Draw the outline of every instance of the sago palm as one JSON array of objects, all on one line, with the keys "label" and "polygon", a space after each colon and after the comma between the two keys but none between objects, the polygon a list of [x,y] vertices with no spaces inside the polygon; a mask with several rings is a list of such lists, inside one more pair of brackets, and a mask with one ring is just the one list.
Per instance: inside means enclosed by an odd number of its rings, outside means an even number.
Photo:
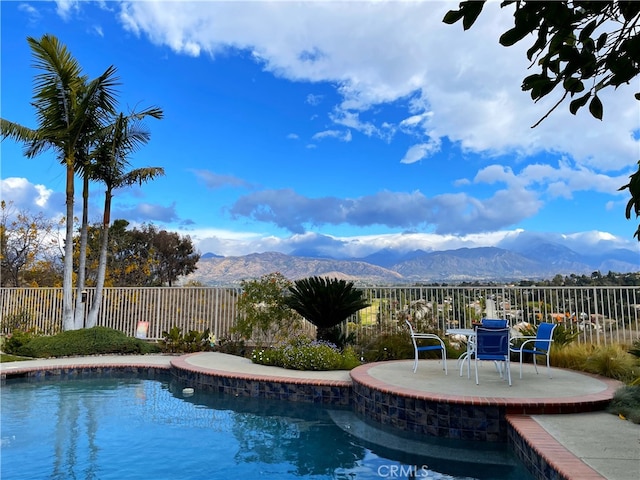
[{"label": "sago palm", "polygon": [[316,276],[295,281],[293,286],[289,287],[290,294],[285,300],[287,305],[317,327],[317,339],[328,339],[333,328],[361,309],[371,306],[366,300],[362,291],[355,289],[353,283],[342,280]]}]

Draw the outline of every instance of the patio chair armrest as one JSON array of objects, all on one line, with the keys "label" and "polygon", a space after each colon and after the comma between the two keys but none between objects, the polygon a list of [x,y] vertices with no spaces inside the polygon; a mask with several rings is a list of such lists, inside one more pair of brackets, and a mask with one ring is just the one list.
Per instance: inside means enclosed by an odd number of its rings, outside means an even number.
[{"label": "patio chair armrest", "polygon": [[510,345],[510,350],[516,352],[520,352],[525,346],[526,345],[533,342],[536,342],[536,337],[514,337],[516,338],[512,338],[512,340],[515,340],[523,338],[528,338],[518,346]]},{"label": "patio chair armrest", "polygon": [[533,339],[537,338],[536,336],[520,335],[514,334],[516,335],[511,335],[510,339]]}]

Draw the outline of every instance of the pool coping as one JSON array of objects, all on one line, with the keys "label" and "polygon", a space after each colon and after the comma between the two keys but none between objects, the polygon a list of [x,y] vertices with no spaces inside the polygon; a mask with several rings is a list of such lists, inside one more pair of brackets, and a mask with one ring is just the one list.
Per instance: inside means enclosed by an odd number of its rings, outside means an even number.
[{"label": "pool coping", "polygon": [[[411,398],[418,398],[463,405],[486,406],[498,406],[507,408],[507,414],[554,414],[577,413],[602,410],[610,401],[616,389],[623,385],[619,381],[583,372],[579,373],[584,376],[594,378],[606,385],[605,389],[596,393],[590,393],[577,396],[555,397],[541,397],[535,399],[461,395],[427,392],[397,385],[391,385],[369,374],[369,370],[376,367],[376,362],[355,367],[351,372],[351,377],[355,381],[385,393],[397,394]],[[404,361],[391,361],[385,363],[401,363]],[[556,370],[566,370],[558,368]]]}]

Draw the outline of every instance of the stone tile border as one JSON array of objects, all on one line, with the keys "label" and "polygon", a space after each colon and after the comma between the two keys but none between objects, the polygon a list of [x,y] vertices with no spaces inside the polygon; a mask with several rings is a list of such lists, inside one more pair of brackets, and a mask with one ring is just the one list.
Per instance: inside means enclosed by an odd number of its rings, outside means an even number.
[{"label": "stone tile border", "polygon": [[107,374],[118,373],[143,374],[149,376],[149,374],[157,374],[166,375],[170,370],[170,365],[158,365],[145,363],[120,364],[106,363],[100,364],[96,363],[84,364],[50,365],[34,366],[26,368],[17,368],[0,372],[0,381],[4,382],[8,378],[28,378],[43,379],[51,377],[77,377],[88,374]]},{"label": "stone tile border", "polygon": [[173,377],[185,383],[196,385],[209,391],[218,392],[238,396],[245,396],[311,403],[346,406],[351,405],[352,387],[352,382],[348,381],[292,377],[233,372],[194,365],[187,361],[189,355],[171,359],[171,373]]}]

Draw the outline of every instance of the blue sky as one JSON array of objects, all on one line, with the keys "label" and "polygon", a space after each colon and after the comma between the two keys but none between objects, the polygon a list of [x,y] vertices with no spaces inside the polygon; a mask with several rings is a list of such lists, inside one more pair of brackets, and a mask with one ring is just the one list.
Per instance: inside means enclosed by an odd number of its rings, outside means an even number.
[{"label": "blue sky", "polygon": [[[333,256],[363,256],[383,248],[438,250],[450,248],[499,245],[522,231],[570,241],[573,248],[587,250],[603,240],[618,247],[639,248],[632,236],[638,224],[623,217],[629,193],[620,191],[640,158],[640,109],[633,97],[639,83],[600,95],[605,106],[604,121],[595,120],[585,111],[573,117],[563,105],[537,128],[530,128],[559,97],[534,104],[519,85],[527,73],[526,45],[504,48],[496,41],[512,20],[511,11],[490,3],[470,32],[440,22],[445,13],[458,2],[213,2],[77,2],[2,2],[1,7],[1,117],[36,128],[31,102],[34,70],[26,38],[54,34],[66,45],[92,79],[113,64],[118,70],[120,110],[156,105],[164,109],[165,119],[147,121],[152,140],[130,158],[132,167],[161,166],[167,175],[142,186],[115,192],[112,218],[125,218],[134,225],[146,222],[192,237],[200,251],[227,255],[318,248]],[[32,159],[23,158],[21,146],[9,140],[2,142],[2,198],[20,208],[60,218],[64,211],[64,170],[51,153]],[[91,221],[101,219],[103,187],[92,186]]]}]

